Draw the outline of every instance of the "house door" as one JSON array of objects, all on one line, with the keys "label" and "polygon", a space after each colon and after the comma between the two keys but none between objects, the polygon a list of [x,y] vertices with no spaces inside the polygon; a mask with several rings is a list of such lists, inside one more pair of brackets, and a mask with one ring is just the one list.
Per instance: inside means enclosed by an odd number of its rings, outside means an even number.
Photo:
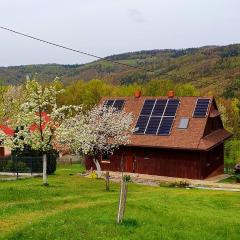
[{"label": "house door", "polygon": [[125,159],[125,171],[128,172],[134,173],[136,169],[136,160],[134,156],[130,155],[131,156],[126,156]]}]

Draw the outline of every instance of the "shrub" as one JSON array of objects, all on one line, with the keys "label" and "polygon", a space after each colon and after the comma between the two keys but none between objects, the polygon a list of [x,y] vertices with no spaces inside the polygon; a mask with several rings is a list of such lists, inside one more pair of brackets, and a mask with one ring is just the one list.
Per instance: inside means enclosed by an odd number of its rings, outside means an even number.
[{"label": "shrub", "polygon": [[[30,171],[32,166],[32,173],[33,172],[37,172],[42,171],[42,157],[43,153],[40,152],[35,150],[27,149],[27,148],[23,151],[12,152],[13,157],[17,159],[22,159],[32,157],[33,161],[33,163],[31,167],[30,165],[28,170]],[[55,172],[57,163],[58,153],[56,150],[52,149],[46,153],[47,155],[47,174],[52,174]],[[22,166],[23,168],[23,165]]]},{"label": "shrub", "polygon": [[58,156],[59,156],[57,151],[55,150],[51,150],[53,151],[49,151],[47,154],[47,173],[49,174],[53,174],[56,170],[57,160]]},{"label": "shrub", "polygon": [[177,187],[184,188],[189,187],[190,183],[186,180],[184,179],[182,180],[178,180],[170,184],[170,187]]},{"label": "shrub", "polygon": [[26,163],[22,162],[17,162],[16,165],[16,170],[19,172],[27,173],[32,171],[31,170],[27,165]]},{"label": "shrub", "polygon": [[7,160],[9,161],[6,161],[3,167],[3,171],[6,172],[15,172],[15,168],[14,163],[12,160]]},{"label": "shrub", "polygon": [[236,182],[238,182],[239,184],[240,180],[240,174],[236,174],[235,176]]},{"label": "shrub", "polygon": [[94,179],[97,179],[97,175],[95,171],[93,171],[90,173],[90,177]]},{"label": "shrub", "polygon": [[131,178],[131,176],[129,175],[124,175],[123,178],[124,182],[130,182]]},{"label": "shrub", "polygon": [[239,163],[237,164],[236,164],[234,169],[235,171],[236,176],[237,175],[240,174],[240,163]]}]

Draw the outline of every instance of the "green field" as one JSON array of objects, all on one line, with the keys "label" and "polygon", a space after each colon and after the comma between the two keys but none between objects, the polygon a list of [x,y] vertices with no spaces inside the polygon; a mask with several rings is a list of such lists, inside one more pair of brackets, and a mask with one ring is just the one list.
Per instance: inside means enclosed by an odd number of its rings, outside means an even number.
[{"label": "green field", "polygon": [[59,168],[55,175],[49,177],[50,187],[42,187],[40,178],[22,180],[7,182],[0,182],[0,239],[75,239],[81,239],[85,240],[92,239],[168,239],[191,240],[222,239],[227,240],[239,239],[240,233],[240,222],[239,213],[240,208],[239,193],[217,191],[185,189],[161,187],[154,187],[130,184],[125,219],[124,223],[118,226],[115,222],[118,202],[119,185],[111,182],[111,192],[104,192],[104,181],[85,178],[73,174],[82,169],[73,165]]}]

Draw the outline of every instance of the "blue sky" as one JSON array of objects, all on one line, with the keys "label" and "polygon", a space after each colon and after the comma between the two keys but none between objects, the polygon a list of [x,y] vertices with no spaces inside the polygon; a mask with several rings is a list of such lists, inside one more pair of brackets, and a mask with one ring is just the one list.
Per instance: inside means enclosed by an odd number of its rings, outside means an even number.
[{"label": "blue sky", "polygon": [[[105,56],[125,52],[152,49],[179,48],[197,47],[207,45],[224,45],[234,43],[240,43],[240,16],[239,12],[240,6],[240,0],[40,0],[0,0],[0,6],[1,12],[0,25],[11,28],[51,41],[101,56]],[[0,66],[47,63],[54,63],[71,64],[88,62],[95,59],[49,46],[0,30],[1,43],[0,48]]]}]

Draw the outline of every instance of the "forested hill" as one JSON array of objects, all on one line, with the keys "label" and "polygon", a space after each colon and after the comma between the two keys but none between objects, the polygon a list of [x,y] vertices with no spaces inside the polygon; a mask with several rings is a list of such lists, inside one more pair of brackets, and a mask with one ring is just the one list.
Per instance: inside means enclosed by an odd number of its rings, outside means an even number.
[{"label": "forested hill", "polygon": [[54,64],[34,65],[7,67],[0,67],[0,79],[4,80],[6,84],[12,84],[16,83],[20,80],[25,80],[27,75],[32,76],[37,74],[37,79],[41,81],[51,81],[57,76],[65,83],[81,79],[87,81],[91,79],[103,79],[109,82],[119,84],[128,84],[134,82],[143,83],[153,79],[170,79],[176,82],[190,82],[199,88],[208,91],[216,91],[220,94],[230,95],[239,94],[240,84],[240,43],[226,46],[207,46],[199,48],[194,48],[175,50],[168,49],[166,50],[156,50],[133,52],[110,56],[105,59],[121,62],[135,66],[139,66],[149,71],[140,70],[123,66],[100,60],[91,63],[80,65],[64,65]]}]

